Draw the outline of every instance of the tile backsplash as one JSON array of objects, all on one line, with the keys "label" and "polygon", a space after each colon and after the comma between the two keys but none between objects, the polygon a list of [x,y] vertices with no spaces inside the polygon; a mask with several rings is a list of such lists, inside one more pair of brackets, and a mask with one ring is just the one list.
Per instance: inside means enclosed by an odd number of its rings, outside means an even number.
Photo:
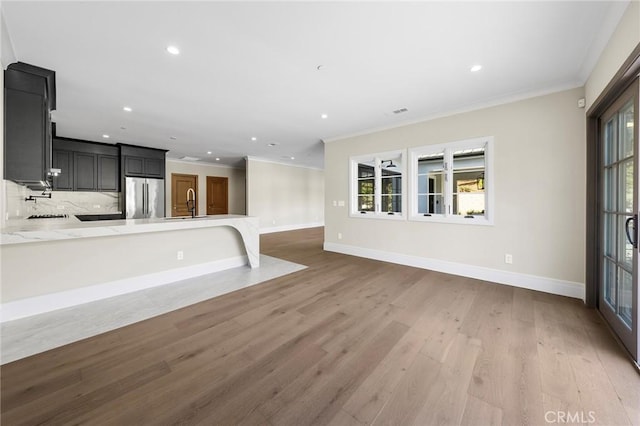
[{"label": "tile backsplash", "polygon": [[53,191],[51,199],[40,198],[35,201],[24,201],[31,195],[41,195],[41,191],[32,191],[24,186],[5,180],[6,198],[6,204],[8,219],[23,219],[35,214],[79,214],[102,213],[113,213],[121,211],[120,206],[120,194],[116,192],[87,192]]}]

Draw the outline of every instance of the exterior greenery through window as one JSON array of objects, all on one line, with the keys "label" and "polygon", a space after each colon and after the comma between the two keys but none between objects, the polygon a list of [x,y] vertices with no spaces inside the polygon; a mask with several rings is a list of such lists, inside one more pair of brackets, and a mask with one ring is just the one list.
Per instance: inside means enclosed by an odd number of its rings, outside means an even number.
[{"label": "exterior greenery through window", "polygon": [[375,215],[394,216],[403,215],[404,167],[404,152],[396,151],[361,157],[355,157],[351,159],[352,184],[351,215]]},{"label": "exterior greenery through window", "polygon": [[492,147],[493,139],[488,137],[444,144],[419,147],[410,150],[410,174],[412,179],[411,218],[415,220],[492,224]]}]

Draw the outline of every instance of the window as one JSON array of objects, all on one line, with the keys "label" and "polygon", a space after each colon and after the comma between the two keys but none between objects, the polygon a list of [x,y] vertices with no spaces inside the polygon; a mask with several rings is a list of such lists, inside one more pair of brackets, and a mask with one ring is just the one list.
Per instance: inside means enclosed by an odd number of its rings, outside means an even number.
[{"label": "window", "polygon": [[351,215],[359,217],[404,217],[404,204],[403,196],[405,183],[404,179],[405,167],[404,154],[401,150],[351,158],[351,180],[352,184],[351,199]]},{"label": "window", "polygon": [[410,150],[411,202],[411,220],[443,222],[486,224],[492,224],[493,204],[492,151],[493,138],[487,137],[438,145],[424,146]]}]

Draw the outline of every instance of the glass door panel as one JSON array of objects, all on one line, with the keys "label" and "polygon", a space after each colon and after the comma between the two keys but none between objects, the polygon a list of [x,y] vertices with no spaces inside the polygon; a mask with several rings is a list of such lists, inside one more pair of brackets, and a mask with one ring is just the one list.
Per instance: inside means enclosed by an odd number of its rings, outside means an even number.
[{"label": "glass door panel", "polygon": [[638,297],[638,181],[637,116],[638,86],[637,81],[601,118],[601,145],[600,191],[601,209],[600,213],[601,263],[599,309],[630,352],[637,359],[638,345],[637,305]]}]

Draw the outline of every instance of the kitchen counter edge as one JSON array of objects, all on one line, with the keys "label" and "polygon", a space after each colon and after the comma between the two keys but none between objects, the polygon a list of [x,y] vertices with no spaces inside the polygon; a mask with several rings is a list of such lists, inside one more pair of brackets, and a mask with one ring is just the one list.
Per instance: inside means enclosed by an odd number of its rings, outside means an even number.
[{"label": "kitchen counter edge", "polygon": [[34,223],[31,221],[21,220],[0,229],[0,245],[43,242],[84,238],[91,238],[176,230],[203,228],[217,226],[248,227],[259,233],[257,217],[241,215],[216,215],[192,218],[188,217],[171,218],[133,219],[81,222],[76,219],[54,219],[50,221]]}]

